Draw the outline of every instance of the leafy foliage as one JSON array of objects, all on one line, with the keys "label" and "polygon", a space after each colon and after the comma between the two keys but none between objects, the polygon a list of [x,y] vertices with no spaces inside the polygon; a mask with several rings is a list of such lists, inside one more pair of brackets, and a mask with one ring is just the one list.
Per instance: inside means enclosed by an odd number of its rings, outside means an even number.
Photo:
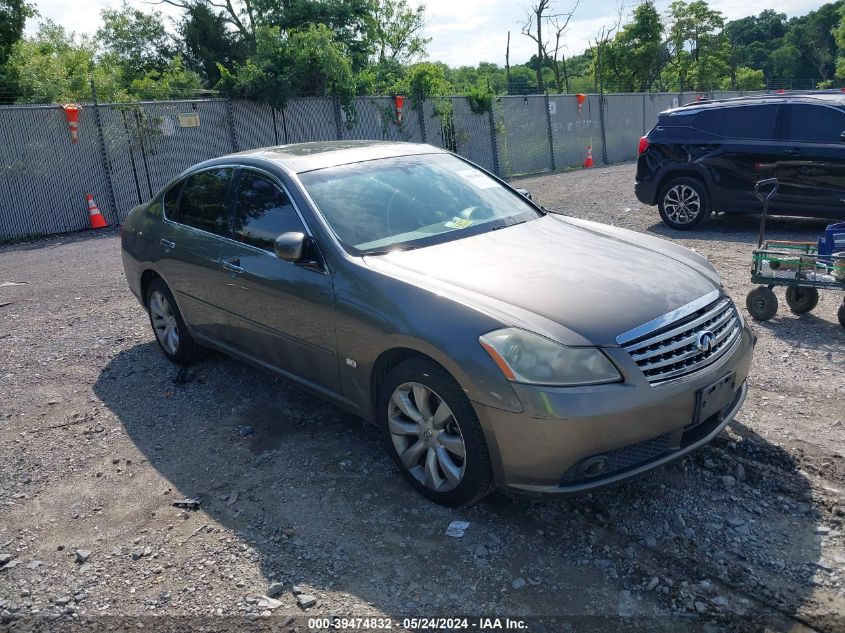
[{"label": "leafy foliage", "polygon": [[22,0],[0,0],[0,68],[4,65],[14,44],[22,38],[25,24],[27,19],[38,15],[34,5]]},{"label": "leafy foliage", "polygon": [[122,68],[124,78],[129,82],[142,77],[150,72],[164,70],[175,53],[174,44],[164,25],[162,13],[158,12],[146,13],[130,5],[124,0],[120,9],[104,9],[101,13],[103,24],[96,34],[97,43],[105,54],[111,56],[113,63]]},{"label": "leafy foliage", "polygon": [[229,94],[267,103],[275,107],[283,107],[289,98],[298,95],[328,95],[338,97],[346,108],[350,108],[351,100],[356,92],[356,83],[345,45],[337,40],[329,28],[322,24],[310,26],[306,29],[282,33],[278,27],[262,27],[257,30],[255,52],[242,64],[238,64],[232,71],[220,66],[221,79],[218,87]]}]

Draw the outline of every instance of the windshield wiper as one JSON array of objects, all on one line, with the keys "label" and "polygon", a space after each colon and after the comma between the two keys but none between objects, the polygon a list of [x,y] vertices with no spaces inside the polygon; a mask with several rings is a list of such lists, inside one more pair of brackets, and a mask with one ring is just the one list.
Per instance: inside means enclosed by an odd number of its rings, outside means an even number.
[{"label": "windshield wiper", "polygon": [[391,253],[396,252],[408,251],[416,249],[420,247],[418,246],[405,245],[407,246],[401,246],[378,250],[370,250],[361,252],[361,255],[365,256],[376,255],[383,255]]},{"label": "windshield wiper", "polygon": [[528,221],[524,219],[518,221],[502,224],[494,227],[490,230],[494,231],[513,226],[527,222]]}]

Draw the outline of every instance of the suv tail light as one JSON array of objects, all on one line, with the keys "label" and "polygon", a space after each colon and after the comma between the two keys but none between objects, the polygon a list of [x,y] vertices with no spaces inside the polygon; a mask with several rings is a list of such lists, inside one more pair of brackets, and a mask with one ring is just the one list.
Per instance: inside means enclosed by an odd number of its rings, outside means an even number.
[{"label": "suv tail light", "polygon": [[639,141],[638,150],[638,155],[643,154],[647,150],[649,146],[649,142],[646,136],[642,136]]}]

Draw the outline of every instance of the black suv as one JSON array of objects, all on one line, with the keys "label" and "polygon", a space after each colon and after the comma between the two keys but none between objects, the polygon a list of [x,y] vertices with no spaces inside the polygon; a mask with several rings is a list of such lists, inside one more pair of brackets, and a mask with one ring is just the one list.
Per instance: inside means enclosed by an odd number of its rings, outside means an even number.
[{"label": "black suv", "polygon": [[777,176],[781,185],[768,210],[774,214],[845,218],[845,94],[825,92],[816,93],[772,95],[693,103],[661,113],[656,126],[640,142],[635,185],[636,197],[645,204],[657,205],[663,221],[672,228],[686,230],[696,227],[714,211],[731,212],[760,212],[761,206],[753,193],[755,182]]}]

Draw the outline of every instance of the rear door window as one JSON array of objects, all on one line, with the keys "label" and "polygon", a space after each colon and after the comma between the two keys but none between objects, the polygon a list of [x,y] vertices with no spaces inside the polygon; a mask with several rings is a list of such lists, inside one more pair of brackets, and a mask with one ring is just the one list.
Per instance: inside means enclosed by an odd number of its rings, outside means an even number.
[{"label": "rear door window", "polygon": [[274,252],[274,242],[279,235],[286,232],[307,232],[287,194],[268,178],[254,172],[244,171],[241,175],[236,194],[236,203],[234,219],[234,236],[236,240],[271,252]]},{"label": "rear door window", "polygon": [[206,170],[190,176],[187,180],[179,202],[178,221],[183,224],[218,235],[229,237],[231,233],[229,218],[229,190],[232,180],[234,171],[228,168]]},{"label": "rear door window", "polygon": [[764,104],[758,105],[720,108],[713,112],[719,116],[712,118],[712,124],[721,136],[729,138],[763,140],[771,140],[776,138],[776,125],[780,106],[776,104]]},{"label": "rear door window", "polygon": [[841,135],[845,129],[845,112],[837,108],[821,105],[799,104],[788,105],[789,127],[788,139],[796,141],[819,143],[842,143]]}]

